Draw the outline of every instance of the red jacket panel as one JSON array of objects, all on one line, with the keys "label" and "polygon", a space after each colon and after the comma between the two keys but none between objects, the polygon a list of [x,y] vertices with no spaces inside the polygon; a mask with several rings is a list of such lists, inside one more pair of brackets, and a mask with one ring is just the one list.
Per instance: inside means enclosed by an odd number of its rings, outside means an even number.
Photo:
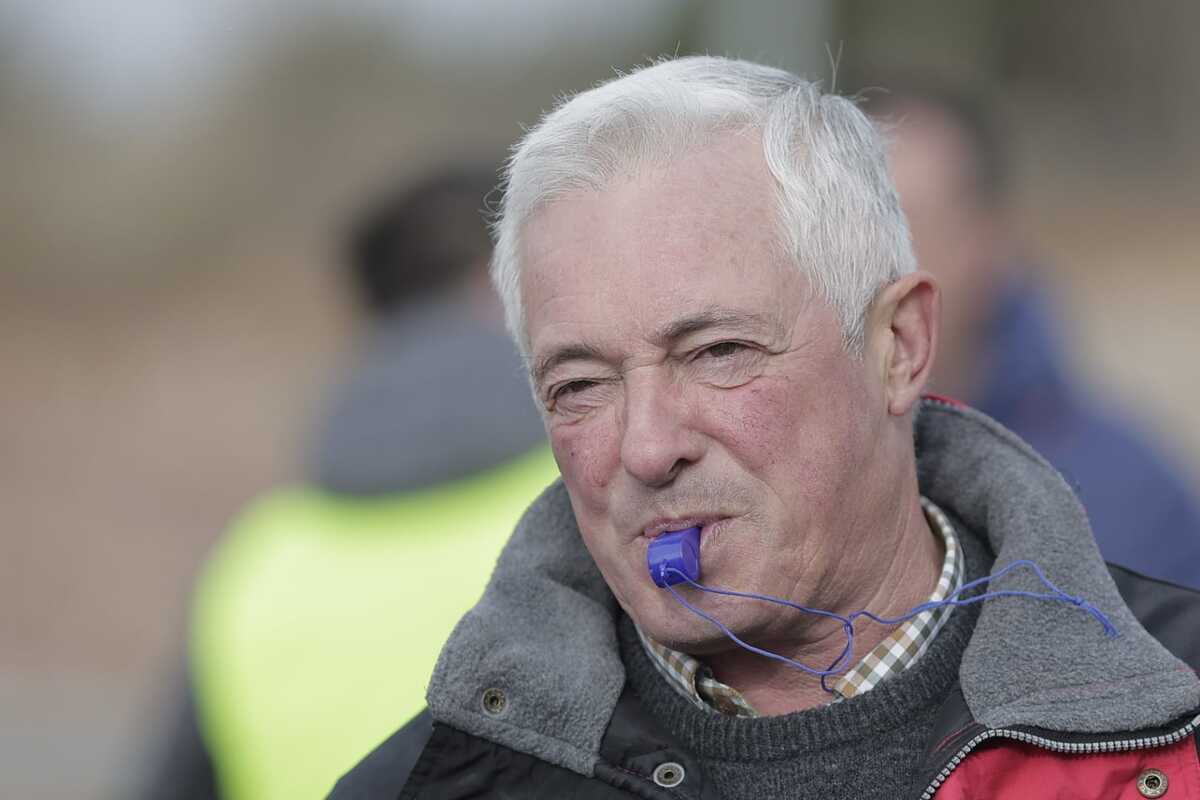
[{"label": "red jacket panel", "polygon": [[[1055,752],[1033,745],[1008,739],[996,738],[971,754],[953,771],[936,793],[937,800],[1028,800],[1142,800],[1147,797],[1162,797],[1166,800],[1200,800],[1200,759],[1194,734],[1177,743],[1162,747],[1122,752],[1079,755]],[[1139,789],[1139,779],[1148,782]],[[1149,770],[1156,770],[1163,775],[1152,774]]]}]

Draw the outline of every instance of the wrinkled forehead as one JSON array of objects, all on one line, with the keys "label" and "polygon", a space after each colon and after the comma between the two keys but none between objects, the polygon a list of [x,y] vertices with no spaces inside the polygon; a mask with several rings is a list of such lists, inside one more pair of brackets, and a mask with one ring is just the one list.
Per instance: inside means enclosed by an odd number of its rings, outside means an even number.
[{"label": "wrinkled forehead", "polygon": [[808,285],[782,249],[775,184],[765,165],[758,142],[735,141],[614,183],[599,190],[581,191],[559,199],[540,210],[528,224],[524,235],[522,294],[532,356],[550,344],[561,347],[568,340],[591,341],[647,339],[668,321],[702,314],[783,319],[797,312],[809,296]]}]

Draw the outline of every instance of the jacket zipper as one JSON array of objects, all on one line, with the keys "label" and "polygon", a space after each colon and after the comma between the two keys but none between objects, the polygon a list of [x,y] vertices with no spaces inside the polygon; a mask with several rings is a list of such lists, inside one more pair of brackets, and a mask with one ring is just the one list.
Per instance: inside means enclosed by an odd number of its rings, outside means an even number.
[{"label": "jacket zipper", "polygon": [[1041,736],[1020,731],[1000,728],[984,730],[965,743],[946,764],[921,795],[921,800],[929,800],[971,751],[984,741],[995,738],[1005,738],[1037,746],[1050,751],[1076,755],[1119,752],[1156,748],[1176,744],[1196,732],[1200,725],[1200,716],[1197,716],[1181,728],[1171,733],[1147,737],[1086,742],[1061,742]]}]

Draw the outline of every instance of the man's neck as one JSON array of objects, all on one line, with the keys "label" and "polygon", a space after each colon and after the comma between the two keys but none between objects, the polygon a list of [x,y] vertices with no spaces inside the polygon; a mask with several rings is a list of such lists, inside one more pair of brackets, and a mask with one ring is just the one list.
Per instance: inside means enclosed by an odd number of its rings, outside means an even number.
[{"label": "man's neck", "polygon": [[[945,556],[942,539],[934,534],[915,494],[897,524],[900,531],[893,554],[882,579],[873,588],[868,587],[838,612],[844,614],[864,608],[882,617],[899,617],[928,599],[935,589]],[[831,698],[818,679],[786,664],[738,648],[707,657],[705,661],[719,680],[739,691],[751,706],[763,715],[779,715],[826,705]],[[822,625],[819,635],[802,644],[775,651],[816,668],[825,668],[834,663],[845,647],[845,637],[839,623]],[[890,627],[859,619],[855,626],[853,654],[842,665],[848,668],[858,663],[892,632]],[[838,678],[831,676],[826,682],[830,686]],[[766,649],[776,649],[765,643]]]}]

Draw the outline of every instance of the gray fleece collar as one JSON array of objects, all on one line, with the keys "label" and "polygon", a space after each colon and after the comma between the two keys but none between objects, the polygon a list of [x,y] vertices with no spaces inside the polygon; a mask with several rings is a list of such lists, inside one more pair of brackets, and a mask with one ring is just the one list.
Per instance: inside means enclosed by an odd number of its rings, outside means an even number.
[{"label": "gray fleece collar", "polygon": [[[1162,725],[1200,706],[1200,680],[1148,634],[1124,605],[1093,541],[1084,511],[1063,479],[1023,441],[979,412],[926,401],[916,427],[918,468],[921,492],[976,532],[984,532],[1000,566],[1022,557],[1035,560],[1064,591],[1085,597],[1111,618],[1122,636],[1107,640],[1096,620],[1067,605],[1009,598],[986,602],[959,671],[962,691],[974,718],[992,727],[1027,724],[1058,731],[1111,732]],[[501,556],[490,583],[478,605],[461,620],[441,654],[430,683],[427,699],[434,719],[586,775],[592,774],[601,739],[626,679],[615,636],[616,603],[582,543],[564,487],[557,481],[529,509]],[[992,586],[1037,591],[1041,584],[1020,569]],[[484,710],[482,699],[487,689],[500,689],[507,700],[499,714]]]},{"label": "gray fleece collar", "polygon": [[[1194,673],[1146,632],[1121,599],[1093,539],[1084,509],[1061,476],[1020,438],[981,413],[927,402],[917,424],[918,474],[921,490],[933,501],[949,509],[972,530],[985,533],[998,567],[1020,558],[1032,559],[1066,592],[1086,598],[1107,615],[1121,634],[1117,639],[1105,638],[1099,625],[1071,606],[1012,598],[986,602],[960,668],[960,684],[974,718],[991,727],[1027,724],[1058,731],[1099,732],[1130,730],[1164,724],[1200,706],[1200,683]],[[1039,590],[1041,584],[1026,570],[1017,570],[992,585],[993,589]]]}]

